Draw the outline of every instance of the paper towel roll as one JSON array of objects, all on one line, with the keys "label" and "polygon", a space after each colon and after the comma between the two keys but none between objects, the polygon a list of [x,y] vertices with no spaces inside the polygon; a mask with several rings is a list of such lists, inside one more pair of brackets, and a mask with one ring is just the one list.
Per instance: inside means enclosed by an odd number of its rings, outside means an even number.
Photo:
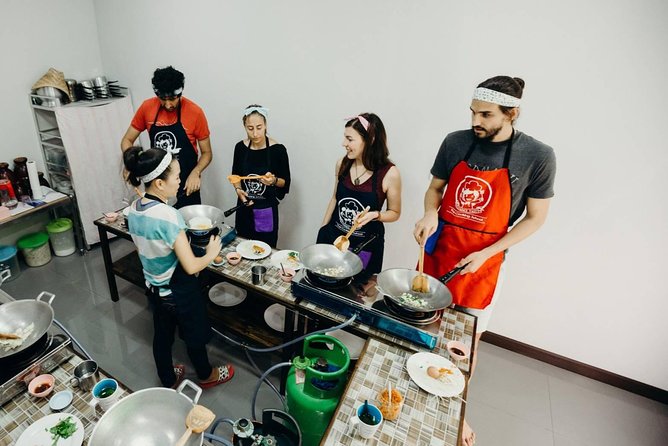
[{"label": "paper towel roll", "polygon": [[39,178],[37,168],[35,161],[27,161],[27,167],[28,173],[30,186],[32,190],[33,194],[33,200],[42,200],[44,197],[41,186],[39,182]]}]

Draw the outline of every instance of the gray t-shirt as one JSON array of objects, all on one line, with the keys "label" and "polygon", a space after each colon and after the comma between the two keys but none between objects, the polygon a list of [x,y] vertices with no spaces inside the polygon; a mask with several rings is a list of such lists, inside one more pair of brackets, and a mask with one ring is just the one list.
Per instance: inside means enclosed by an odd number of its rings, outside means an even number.
[{"label": "gray t-shirt", "polygon": [[[556,159],[553,149],[549,146],[519,131],[515,130],[514,140],[510,157],[509,168],[512,192],[512,196],[510,225],[520,218],[526,207],[527,198],[544,199],[554,197],[553,185],[556,174]],[[447,181],[455,165],[464,159],[475,137],[471,130],[463,130],[449,134],[442,143],[431,170],[433,176]],[[468,162],[470,168],[483,171],[502,168],[505,151],[509,141],[495,143],[486,141],[479,141]]]}]

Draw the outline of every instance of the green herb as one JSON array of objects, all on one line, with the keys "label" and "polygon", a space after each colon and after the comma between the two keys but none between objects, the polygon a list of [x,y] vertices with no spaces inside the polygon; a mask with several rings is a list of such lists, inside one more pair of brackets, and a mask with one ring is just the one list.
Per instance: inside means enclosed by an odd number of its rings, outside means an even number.
[{"label": "green herb", "polygon": [[53,441],[52,446],[56,446],[60,438],[66,439],[70,437],[77,429],[76,424],[70,421],[71,419],[71,415],[65,419],[60,421],[54,426],[49,429],[44,430],[51,433],[51,437]]}]

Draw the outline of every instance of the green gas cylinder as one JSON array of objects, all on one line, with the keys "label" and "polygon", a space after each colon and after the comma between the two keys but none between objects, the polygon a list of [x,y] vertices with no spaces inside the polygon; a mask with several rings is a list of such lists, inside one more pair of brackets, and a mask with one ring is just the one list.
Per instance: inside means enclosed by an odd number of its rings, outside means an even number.
[{"label": "green gas cylinder", "polygon": [[350,362],[350,356],[346,346],[337,339],[327,335],[315,335],[305,338],[302,358],[295,358],[287,376],[286,391],[288,413],[298,422],[302,435],[302,442],[304,446],[317,446],[321,440],[345,388],[347,379],[347,372]]}]

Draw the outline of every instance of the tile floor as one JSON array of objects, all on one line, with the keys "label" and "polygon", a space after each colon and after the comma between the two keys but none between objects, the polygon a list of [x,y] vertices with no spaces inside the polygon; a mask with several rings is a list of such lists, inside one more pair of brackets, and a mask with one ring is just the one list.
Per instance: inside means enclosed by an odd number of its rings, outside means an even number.
[{"label": "tile floor", "polygon": [[[468,395],[467,418],[477,434],[476,446],[650,446],[668,445],[668,406],[644,398],[496,347],[483,343],[480,350],[479,364]],[[82,256],[56,257],[48,264],[39,268],[29,268],[23,265],[22,276],[3,285],[3,290],[16,298],[33,298],[43,289],[57,294],[54,304],[56,318],[65,325],[103,367],[134,390],[159,385],[154,369],[151,349],[152,323],[142,290],[118,278],[121,301],[113,304],[109,297],[100,248],[96,248]],[[201,403],[212,409],[218,416],[233,417],[250,416],[250,398],[258,377],[241,350],[214,338],[209,349],[212,362],[232,361],[236,368],[235,378],[229,383],[204,392]],[[265,407],[280,407],[280,401],[267,386],[262,386],[257,402],[258,412]],[[132,249],[132,245],[123,239],[111,243],[113,255],[117,258]],[[278,360],[276,356],[253,355],[263,371]],[[188,363],[182,343],[177,342],[174,353],[175,359]],[[225,425],[218,433],[230,435]],[[272,380],[278,386],[278,379],[275,375]]]}]

